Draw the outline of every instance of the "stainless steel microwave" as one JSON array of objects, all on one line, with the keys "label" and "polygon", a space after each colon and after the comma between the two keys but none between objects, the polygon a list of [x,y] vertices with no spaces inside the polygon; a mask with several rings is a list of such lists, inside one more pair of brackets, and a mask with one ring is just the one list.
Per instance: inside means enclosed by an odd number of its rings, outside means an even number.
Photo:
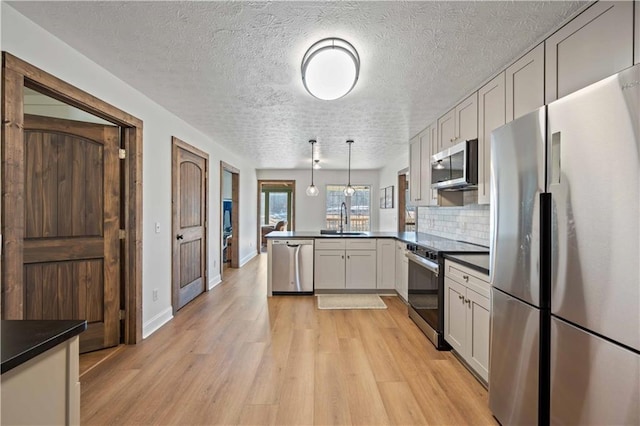
[{"label": "stainless steel microwave", "polygon": [[431,186],[435,189],[460,190],[465,189],[476,189],[478,180],[478,139],[473,139],[462,142],[451,147],[436,154],[431,157]]}]

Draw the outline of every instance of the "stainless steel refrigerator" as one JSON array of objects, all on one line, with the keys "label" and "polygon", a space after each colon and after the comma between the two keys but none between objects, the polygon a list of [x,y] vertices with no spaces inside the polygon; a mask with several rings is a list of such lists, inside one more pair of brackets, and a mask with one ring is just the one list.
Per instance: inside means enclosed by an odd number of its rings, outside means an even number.
[{"label": "stainless steel refrigerator", "polygon": [[501,424],[640,424],[640,64],[554,102],[495,130],[492,135],[491,274],[492,294],[489,406]]}]

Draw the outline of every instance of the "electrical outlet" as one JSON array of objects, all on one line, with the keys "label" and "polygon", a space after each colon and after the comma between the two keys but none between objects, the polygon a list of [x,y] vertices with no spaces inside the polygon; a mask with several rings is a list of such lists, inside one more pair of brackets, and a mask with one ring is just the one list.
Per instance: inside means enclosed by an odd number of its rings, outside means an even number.
[{"label": "electrical outlet", "polygon": [[152,298],[154,302],[158,300],[158,289],[153,289]]},{"label": "electrical outlet", "polygon": [[155,233],[160,233],[160,224],[159,222],[155,222]]}]

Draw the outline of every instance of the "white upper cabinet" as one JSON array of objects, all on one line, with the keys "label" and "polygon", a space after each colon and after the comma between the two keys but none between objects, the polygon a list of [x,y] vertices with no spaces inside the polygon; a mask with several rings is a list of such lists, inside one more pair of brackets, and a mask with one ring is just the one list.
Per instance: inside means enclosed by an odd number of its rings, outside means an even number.
[{"label": "white upper cabinet", "polygon": [[495,129],[505,124],[505,71],[497,76],[478,91],[478,113],[479,117],[478,142],[478,204],[489,204],[490,200],[490,166],[491,132]]},{"label": "white upper cabinet", "polygon": [[431,128],[429,127],[410,140],[410,179],[409,184],[411,201],[418,206],[423,206],[430,205],[431,201],[431,163],[430,159],[431,155]]},{"label": "white upper cabinet", "polygon": [[506,69],[506,122],[509,122],[534,110],[544,105],[544,42],[536,47]]},{"label": "white upper cabinet", "polygon": [[409,188],[410,198],[412,203],[416,204],[420,202],[421,182],[421,152],[419,135],[410,140],[409,151],[410,149],[409,157],[410,155]]},{"label": "white upper cabinet", "polygon": [[[439,150],[438,143],[438,131],[437,124],[433,123],[429,128],[430,135],[429,142],[430,140],[429,157],[429,163],[432,155],[436,154]],[[430,182],[431,176],[431,163],[428,166],[430,170],[429,173],[429,182],[428,182],[430,198],[429,203],[430,205],[434,206],[438,205],[438,190],[431,188]]]},{"label": "white upper cabinet", "polygon": [[477,91],[461,102],[454,108],[438,119],[437,124],[438,132],[439,150],[443,150],[463,141],[477,138],[478,134],[478,120]]},{"label": "white upper cabinet", "polygon": [[455,141],[456,132],[455,123],[455,107],[437,120],[438,150],[441,150],[449,147],[453,145]]},{"label": "white upper cabinet", "polygon": [[545,42],[545,73],[546,77],[545,100],[548,103],[618,72],[633,64],[633,2],[627,1],[617,2],[601,1],[594,4],[551,36]]}]

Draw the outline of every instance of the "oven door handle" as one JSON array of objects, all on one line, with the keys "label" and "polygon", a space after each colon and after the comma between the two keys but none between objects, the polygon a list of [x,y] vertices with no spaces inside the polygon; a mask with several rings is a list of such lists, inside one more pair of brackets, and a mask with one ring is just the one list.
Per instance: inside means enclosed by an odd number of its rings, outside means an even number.
[{"label": "oven door handle", "polygon": [[437,277],[439,273],[439,268],[438,264],[408,251],[405,255],[409,260],[414,262],[423,267],[433,272]]}]

